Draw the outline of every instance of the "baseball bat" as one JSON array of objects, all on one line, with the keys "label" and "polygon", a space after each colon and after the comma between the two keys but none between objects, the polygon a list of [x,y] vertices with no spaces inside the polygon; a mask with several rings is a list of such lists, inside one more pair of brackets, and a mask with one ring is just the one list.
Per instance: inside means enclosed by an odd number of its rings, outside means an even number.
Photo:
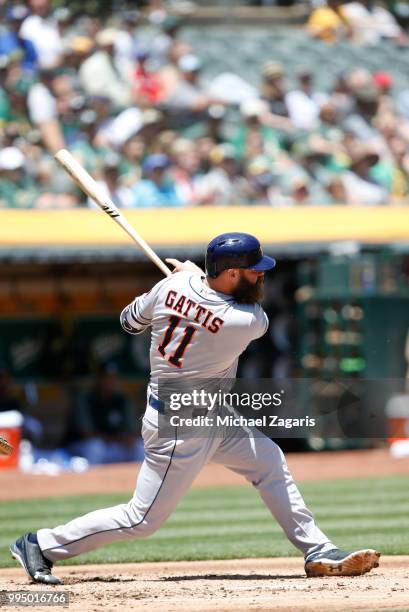
[{"label": "baseball bat", "polygon": [[67,149],[61,149],[55,154],[55,158],[81,190],[87,195],[107,214],[120,226],[157,266],[166,276],[170,276],[172,272],[133,227],[129,223],[108,196],[105,195],[96,182],[91,176],[72,155]]}]

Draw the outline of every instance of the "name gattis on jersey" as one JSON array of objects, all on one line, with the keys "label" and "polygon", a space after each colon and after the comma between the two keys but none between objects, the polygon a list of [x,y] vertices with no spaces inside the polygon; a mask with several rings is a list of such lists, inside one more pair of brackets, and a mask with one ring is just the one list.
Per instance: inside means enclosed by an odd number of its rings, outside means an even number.
[{"label": "name gattis on jersey", "polygon": [[217,333],[225,321],[219,317],[215,317],[213,312],[201,306],[194,301],[182,294],[178,294],[175,290],[170,290],[167,294],[165,301],[165,305],[174,311],[201,324],[202,327],[213,333]]}]

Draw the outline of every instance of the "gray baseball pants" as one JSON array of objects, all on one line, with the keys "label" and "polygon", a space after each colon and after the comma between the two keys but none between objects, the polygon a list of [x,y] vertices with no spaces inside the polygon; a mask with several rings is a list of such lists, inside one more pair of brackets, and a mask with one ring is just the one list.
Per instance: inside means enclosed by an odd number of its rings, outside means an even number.
[{"label": "gray baseball pants", "polygon": [[317,526],[289,472],[283,453],[275,443],[255,430],[247,429],[248,435],[243,435],[243,430],[227,428],[222,437],[219,428],[217,435],[204,438],[190,437],[178,440],[176,428],[174,437],[167,439],[158,439],[158,412],[148,405],[143,421],[142,433],[145,446],[145,459],[141,467],[132,499],[127,503],[91,512],[53,529],[40,529],[37,534],[39,544],[45,556],[53,562],[79,555],[116,541],[147,537],[155,532],[175,509],[204,465],[210,461],[221,464],[245,477],[258,491],[265,504],[282,528],[290,541],[306,556],[318,551],[323,552],[336,548]]}]

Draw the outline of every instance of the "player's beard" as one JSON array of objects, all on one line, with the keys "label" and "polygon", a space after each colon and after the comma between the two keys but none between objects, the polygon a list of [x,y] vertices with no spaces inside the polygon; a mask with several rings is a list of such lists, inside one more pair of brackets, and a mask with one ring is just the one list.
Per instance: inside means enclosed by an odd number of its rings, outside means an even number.
[{"label": "player's beard", "polygon": [[242,273],[239,281],[232,293],[232,295],[237,302],[242,303],[253,304],[261,302],[263,298],[264,294],[264,277],[260,276],[255,283],[250,282]]}]

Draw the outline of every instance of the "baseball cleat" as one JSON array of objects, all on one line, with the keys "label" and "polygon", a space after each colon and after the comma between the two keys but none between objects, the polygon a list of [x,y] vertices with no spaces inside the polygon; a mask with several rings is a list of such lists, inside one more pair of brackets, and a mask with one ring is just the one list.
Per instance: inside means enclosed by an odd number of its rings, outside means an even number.
[{"label": "baseball cleat", "polygon": [[56,585],[61,584],[61,580],[55,576],[52,575],[51,570],[53,566],[52,562],[47,559],[43,554],[38,544],[29,541],[29,532],[18,539],[10,546],[10,550],[12,557],[18,561],[26,572],[30,579],[34,582],[45,584]]},{"label": "baseball cleat", "polygon": [[323,553],[317,553],[306,560],[305,567],[305,571],[308,577],[335,576],[355,576],[362,575],[379,566],[379,561],[380,553],[372,549],[365,549],[353,552],[346,552],[338,549],[334,549]]}]

